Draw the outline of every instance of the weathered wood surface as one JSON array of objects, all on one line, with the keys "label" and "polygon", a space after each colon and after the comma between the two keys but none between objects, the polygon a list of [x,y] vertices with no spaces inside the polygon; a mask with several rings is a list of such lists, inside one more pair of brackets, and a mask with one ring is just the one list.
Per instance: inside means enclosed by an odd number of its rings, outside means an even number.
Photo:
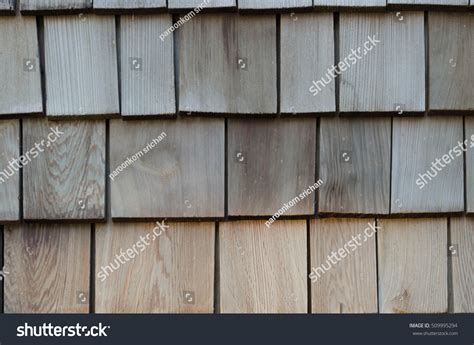
[{"label": "weathered wood surface", "polygon": [[[310,220],[310,239],[311,267],[309,268],[311,281],[312,313],[377,313],[377,277],[375,223],[375,219],[325,219],[323,220]],[[332,253],[336,252],[336,258]]]},{"label": "weathered wood surface", "polygon": [[424,17],[422,12],[400,12],[398,16],[394,13],[340,13],[340,61],[347,59],[344,67],[340,67],[340,112],[396,112],[400,111],[421,112],[425,110],[425,64],[424,41]]},{"label": "weathered wood surface", "polygon": [[[179,111],[187,112],[231,113],[235,114],[258,113],[271,114],[277,112],[276,17],[263,15],[253,16],[240,16],[236,14],[202,14],[193,18],[179,29],[177,41],[179,54],[179,76],[180,94]],[[196,68],[196,61],[199,61],[199,68]]]},{"label": "weathered wood surface", "polygon": [[[225,154],[224,119],[187,118],[178,120],[142,121],[125,122],[121,120],[110,120],[110,174],[135,154],[139,159],[118,171],[118,175],[110,177],[112,217],[119,218],[180,217],[224,217],[224,160]],[[144,150],[155,139],[159,142],[152,149]],[[165,133],[161,141],[157,138]]]},{"label": "weathered wood surface", "polygon": [[446,313],[448,297],[447,282],[447,218],[437,218],[435,219],[384,219],[378,221],[381,228],[378,232],[379,313]]},{"label": "weathered wood surface", "polygon": [[5,226],[5,268],[9,273],[5,279],[5,302],[4,307],[6,313],[89,313],[90,239],[90,224],[73,225],[31,224]]},{"label": "weathered wood surface", "polygon": [[0,221],[12,221],[19,220],[20,214],[20,172],[18,168],[15,164],[9,164],[13,159],[17,159],[20,155],[20,125],[19,120],[2,120],[0,123],[0,147],[1,151],[0,160]]},{"label": "weathered wood surface", "polygon": [[[316,119],[300,118],[282,119],[228,119],[228,209],[229,215],[241,216],[264,215],[272,215],[315,183]],[[290,215],[314,214],[315,191],[308,196],[299,200],[295,205],[284,213]]]},{"label": "weathered wood surface", "polygon": [[157,8],[166,8],[166,0],[94,0],[94,9],[139,9],[143,8],[146,9]]},{"label": "weathered wood surface", "polygon": [[119,114],[119,99],[115,23],[115,17],[109,16],[81,15],[83,16],[61,16],[45,17],[44,21],[46,80],[47,104],[47,116],[77,116],[111,114]]},{"label": "weathered wood surface", "polygon": [[455,13],[429,12],[429,110],[474,110],[474,97],[472,97],[472,91],[474,88],[474,70],[472,67],[472,57],[474,54],[474,16],[470,13]]},{"label": "weathered wood surface", "polygon": [[120,17],[121,63],[121,113],[125,116],[132,115],[136,116],[145,115],[172,114],[176,113],[174,78],[173,43],[173,36],[166,37],[162,36],[163,39],[158,39],[169,27],[173,25],[171,16],[166,14],[160,15],[129,15]]},{"label": "weathered wood surface", "polygon": [[[95,280],[96,302],[96,312],[101,313],[213,313],[214,279],[214,263],[215,223],[159,223],[169,227],[161,229],[156,223],[112,223],[96,225],[96,275]],[[121,255],[121,260],[117,257]]]},{"label": "weathered wood surface", "polygon": [[26,18],[19,16],[14,17],[0,17],[0,44],[2,52],[0,55],[0,73],[2,81],[0,84],[0,115],[7,114],[20,114],[39,113],[43,111],[42,101],[40,71],[39,49],[37,35],[36,18]]},{"label": "weathered wood surface", "polygon": [[19,0],[21,5],[21,11],[27,11],[31,12],[38,11],[51,11],[58,10],[62,11],[87,9],[92,7],[92,0]]},{"label": "weathered wood surface", "polygon": [[393,124],[391,213],[421,213],[460,212],[464,211],[464,177],[462,151],[458,144],[463,142],[463,130],[462,117],[454,117],[394,118]]},{"label": "weathered wood surface", "polygon": [[194,9],[202,5],[206,5],[202,8],[223,8],[236,7],[236,0],[207,0],[207,4],[202,0],[168,0],[168,8],[173,9]]},{"label": "weathered wood surface", "polygon": [[322,118],[320,125],[319,177],[324,183],[319,195],[319,212],[330,213],[365,214],[388,214],[390,199],[390,181],[391,129],[391,119],[387,118]]},{"label": "weathered wood surface", "polygon": [[453,312],[458,313],[473,313],[474,311],[474,224],[473,218],[450,218],[451,242],[448,244],[450,247],[452,270],[452,280]]},{"label": "weathered wood surface", "polygon": [[277,221],[268,230],[263,221],[251,221],[225,222],[219,224],[220,286],[220,313],[307,313],[307,257],[306,220],[299,221]]},{"label": "weathered wood surface", "polygon": [[23,171],[23,202],[25,219],[47,219],[51,220],[68,219],[104,219],[105,212],[105,121],[66,121],[56,122],[43,119],[28,119],[23,121],[23,155],[29,160]]},{"label": "weathered wood surface", "polygon": [[13,13],[13,12],[15,9],[15,1],[13,0],[2,0],[4,1],[0,1],[0,13],[4,13],[2,12],[9,13]]},{"label": "weathered wood surface", "polygon": [[293,13],[281,15],[281,57],[280,100],[282,113],[299,113],[332,112],[336,111],[335,96],[335,83],[330,84],[315,95],[310,91],[313,80],[317,80],[325,75],[327,71],[334,63],[334,26],[332,13]]},{"label": "weathered wood surface", "polygon": [[465,140],[467,140],[468,148],[466,154],[466,210],[470,213],[474,213],[474,118],[466,116],[465,119]]},{"label": "weathered wood surface", "polygon": [[374,8],[378,7],[382,8],[386,6],[386,0],[314,0],[315,7],[338,7],[361,8],[369,8],[374,7]]},{"label": "weathered wood surface", "polygon": [[433,5],[438,6],[438,5],[443,6],[465,6],[467,7],[469,3],[469,0],[387,0],[387,5],[412,5],[429,6]]},{"label": "weathered wood surface", "polygon": [[263,1],[259,0],[239,0],[238,3],[239,9],[246,10],[269,9],[297,8],[309,8],[313,6],[312,0],[267,0]]}]

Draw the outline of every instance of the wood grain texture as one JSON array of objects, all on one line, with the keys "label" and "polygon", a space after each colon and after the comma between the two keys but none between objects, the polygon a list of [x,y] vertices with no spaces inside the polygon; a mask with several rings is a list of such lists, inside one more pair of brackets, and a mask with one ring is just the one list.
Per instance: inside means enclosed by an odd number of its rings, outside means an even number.
[{"label": "wood grain texture", "polygon": [[435,219],[387,219],[379,220],[378,245],[379,309],[380,313],[446,313],[448,296],[447,285],[447,218],[437,218]]},{"label": "wood grain texture", "polygon": [[[316,119],[304,118],[280,119],[228,119],[228,215],[241,216],[272,215],[315,183]],[[315,191],[308,196],[301,199],[284,214],[291,215],[314,214]]]},{"label": "wood grain texture", "polygon": [[114,16],[109,16],[82,15],[84,16],[63,16],[45,17],[44,21],[46,80],[47,102],[47,116],[80,116],[119,113],[119,102],[115,22]]},{"label": "wood grain texture", "polygon": [[12,221],[19,220],[20,215],[20,211],[19,207],[20,203],[20,170],[14,165],[10,165],[10,162],[14,159],[19,157],[20,153],[20,124],[18,120],[2,120],[0,123],[0,147],[1,151],[0,160],[0,221]]},{"label": "wood grain texture", "polygon": [[474,225],[474,219],[470,218],[451,218],[450,222],[451,241],[448,245],[455,245],[456,254],[451,256],[452,271],[453,301],[453,312],[458,313],[473,313],[474,311]]},{"label": "wood grain texture", "polygon": [[7,114],[20,114],[39,113],[43,111],[41,88],[39,50],[37,36],[36,19],[17,16],[12,17],[0,17],[0,45],[2,49],[0,56],[0,74],[2,78],[0,85],[0,115]]},{"label": "wood grain texture", "polygon": [[193,9],[203,4],[205,4],[204,8],[229,8],[237,6],[236,0],[205,0],[207,1],[201,0],[168,0],[168,8],[173,9]]},{"label": "wood grain texture", "polygon": [[310,243],[311,261],[310,274],[314,273],[315,280],[311,282],[312,306],[312,313],[377,313],[377,288],[376,239],[373,228],[369,228],[368,221],[375,227],[375,219],[323,219],[310,221]]},{"label": "wood grain texture", "polygon": [[320,190],[319,205],[319,212],[330,213],[365,214],[388,214],[390,199],[390,166],[391,144],[391,119],[387,118],[322,118],[320,124],[319,173],[319,177],[326,185]]},{"label": "wood grain texture", "polygon": [[[347,58],[346,65],[351,66],[340,74],[340,112],[396,112],[399,104],[403,111],[420,112],[425,111],[425,75],[424,30],[424,17],[422,12],[403,12],[403,21],[393,13],[340,13],[340,62]],[[381,42],[370,43],[369,37],[373,38]]]},{"label": "wood grain texture", "polygon": [[[225,155],[224,140],[224,119],[211,119],[196,118],[192,119],[124,122],[120,120],[110,120],[110,174],[123,163],[137,154],[138,159],[119,171],[117,176],[110,178],[112,217],[120,218],[177,217],[224,217],[224,159]],[[165,132],[166,136],[146,153],[144,148],[160,135]]]},{"label": "wood grain texture", "polygon": [[295,8],[308,8],[313,6],[312,0],[267,0],[263,1],[259,0],[239,0],[238,3],[239,9],[247,10],[262,9],[274,9]]},{"label": "wood grain texture", "polygon": [[[24,167],[23,176],[23,202],[25,219],[72,219],[103,219],[105,214],[105,121],[88,121],[56,122],[43,119],[29,119],[23,121],[23,154],[27,159],[29,151],[30,162]],[[64,133],[58,137],[52,134],[55,128]]]},{"label": "wood grain texture", "polygon": [[[236,14],[202,14],[193,18],[179,29],[177,41],[179,52],[179,75],[180,95],[179,110],[185,112],[234,113],[234,114],[257,113],[273,114],[277,112],[276,45],[276,17],[263,15],[255,16],[240,16]],[[199,68],[196,68],[196,61],[199,61]]]},{"label": "wood grain texture", "polygon": [[315,7],[344,7],[357,8],[361,8],[382,7],[380,8],[386,7],[386,0],[329,0],[314,0]]},{"label": "wood grain texture", "polygon": [[324,76],[327,71],[334,63],[334,26],[332,13],[318,13],[296,14],[281,14],[281,32],[280,36],[281,54],[280,102],[282,113],[334,112],[336,108],[335,101],[335,83],[330,84],[315,96],[309,90],[312,85],[312,81]]},{"label": "wood grain texture", "polygon": [[10,273],[5,280],[5,313],[89,313],[90,237],[90,224],[72,225],[64,224],[60,225],[44,224],[23,224],[5,227],[5,269]]},{"label": "wood grain texture", "polygon": [[[101,313],[213,313],[214,279],[214,263],[215,223],[195,223],[168,223],[169,228],[163,231],[158,228],[154,231],[156,223],[110,223],[97,225],[96,232],[96,312]],[[120,252],[124,253],[119,260]]]},{"label": "wood grain texture", "polygon": [[474,88],[474,72],[472,68],[472,57],[474,54],[474,16],[470,13],[441,13],[429,12],[429,110],[474,110],[474,99],[471,92]]},{"label": "wood grain texture", "polygon": [[391,213],[426,213],[449,212],[464,212],[464,178],[462,152],[461,148],[454,150],[463,140],[463,126],[461,117],[438,117],[406,118],[394,118],[393,123],[392,176]]},{"label": "wood grain texture", "polygon": [[465,140],[468,140],[468,149],[466,153],[466,208],[468,213],[474,213],[474,118],[470,117],[465,117]]},{"label": "wood grain texture", "polygon": [[60,11],[69,10],[77,10],[91,8],[92,6],[92,0],[19,0],[21,5],[21,11],[39,11],[62,10]]},{"label": "wood grain texture", "polygon": [[0,1],[0,11],[1,13],[5,12],[8,13],[11,12],[12,14],[15,8],[15,1],[13,0],[2,0],[4,1]]},{"label": "wood grain texture", "polygon": [[220,284],[220,313],[307,313],[307,268],[306,221],[301,221],[276,221],[270,229],[265,228],[264,221],[244,221],[220,223],[219,228]]},{"label": "wood grain texture", "polygon": [[166,8],[166,0],[94,0],[94,9],[142,9],[140,8],[149,9]]},{"label": "wood grain texture", "polygon": [[387,4],[390,5],[417,5],[428,6],[432,5],[449,6],[468,6],[469,2],[469,0],[387,0]]},{"label": "wood grain texture", "polygon": [[136,115],[175,114],[176,110],[175,99],[173,45],[173,36],[156,39],[173,24],[171,16],[166,14],[159,15],[121,16],[120,22],[121,58],[121,112],[123,116]]}]

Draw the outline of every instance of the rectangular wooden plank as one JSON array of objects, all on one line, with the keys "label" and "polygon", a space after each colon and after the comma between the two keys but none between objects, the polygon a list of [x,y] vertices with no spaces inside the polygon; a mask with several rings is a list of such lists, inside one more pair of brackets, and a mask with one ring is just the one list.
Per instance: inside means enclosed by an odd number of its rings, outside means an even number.
[{"label": "rectangular wooden plank", "polygon": [[5,268],[9,273],[5,279],[5,313],[89,313],[90,243],[90,224],[84,224],[41,224],[22,224],[5,227]]},{"label": "rectangular wooden plank", "polygon": [[366,0],[360,1],[362,0],[314,0],[315,7],[327,7],[334,8],[338,7],[357,8],[382,8],[386,7],[386,0]]},{"label": "rectangular wooden plank", "polygon": [[[340,112],[424,112],[425,106],[424,16],[422,12],[402,12],[398,16],[394,13],[340,13],[340,63]],[[320,80],[320,87],[326,83]]]},{"label": "rectangular wooden plank", "polygon": [[47,101],[46,106],[48,116],[80,116],[119,113],[119,99],[115,23],[115,16],[82,15],[84,16],[63,16],[45,17],[44,21],[46,80]]},{"label": "rectangular wooden plank", "polygon": [[[274,114],[277,110],[276,47],[276,17],[264,15],[252,16],[240,16],[236,14],[204,14],[195,17],[179,28],[177,41],[179,52],[179,91],[180,97],[179,110],[188,113],[192,112],[245,114],[250,113]],[[200,68],[195,68],[198,60]]]},{"label": "rectangular wooden plank", "polygon": [[2,54],[0,54],[0,74],[2,77],[2,82],[0,85],[0,115],[9,114],[18,114],[41,113],[43,109],[42,99],[40,69],[39,50],[37,35],[36,18],[27,18],[19,16],[13,17],[0,17],[0,45],[2,48]]},{"label": "rectangular wooden plank", "polygon": [[104,219],[105,212],[105,121],[68,121],[56,122],[43,119],[29,119],[23,121],[23,154],[27,163],[24,168],[23,175],[23,203],[25,219],[75,220],[92,219]]},{"label": "rectangular wooden plank", "polygon": [[96,276],[95,280],[96,302],[96,312],[101,313],[212,313],[214,296],[214,260],[215,224],[207,222],[193,223],[170,223],[160,222],[161,227],[156,223],[110,223],[98,224],[96,228]]},{"label": "rectangular wooden plank", "polygon": [[168,9],[193,9],[201,7],[205,9],[210,8],[230,8],[237,7],[236,0],[168,0]]},{"label": "rectangular wooden plank", "polygon": [[20,0],[21,7],[21,11],[32,12],[53,11],[57,10],[62,11],[72,11],[79,10],[88,9],[92,8],[92,0]]},{"label": "rectangular wooden plank", "polygon": [[469,0],[387,0],[387,5],[400,5],[407,6],[405,5],[424,6],[450,6],[448,7],[457,6],[468,6],[469,2]]},{"label": "rectangular wooden plank", "polygon": [[319,177],[326,184],[320,190],[318,212],[329,213],[366,214],[388,214],[390,199],[390,166],[391,144],[391,119],[387,118],[322,118],[320,124],[319,173]]},{"label": "rectangular wooden plank", "polygon": [[250,221],[224,222],[219,224],[220,290],[220,313],[307,313],[307,269],[306,220],[275,222],[270,231],[266,228],[263,221]]},{"label": "rectangular wooden plank", "polygon": [[166,8],[166,0],[94,0],[94,9],[157,9]]},{"label": "rectangular wooden plank", "polygon": [[316,119],[308,118],[282,118],[280,119],[228,119],[228,211],[231,216],[242,216],[272,215],[285,205],[296,198],[295,205],[286,210],[285,215],[309,215],[314,213],[315,192],[300,198],[302,193],[315,183]]},{"label": "rectangular wooden plank", "polygon": [[379,309],[380,313],[446,313],[448,297],[447,284],[447,218],[436,218],[434,219],[387,219],[379,220],[380,228],[378,234]]},{"label": "rectangular wooden plank", "polygon": [[12,221],[19,220],[20,214],[20,173],[19,168],[12,161],[19,158],[20,154],[20,125],[19,120],[2,120],[0,123],[0,148],[2,152],[0,156],[0,219],[2,221]]},{"label": "rectangular wooden plank", "polygon": [[295,113],[333,112],[336,110],[335,99],[335,86],[334,82],[315,95],[311,91],[312,81],[323,76],[334,63],[334,29],[332,13],[294,13],[281,16],[281,33],[280,37],[281,55],[281,66],[280,95],[281,113]]},{"label": "rectangular wooden plank", "polygon": [[468,149],[466,153],[466,208],[468,213],[474,213],[474,118],[466,116],[465,119],[465,139],[468,143]]},{"label": "rectangular wooden plank", "polygon": [[122,120],[110,120],[110,174],[112,217],[117,218],[182,217],[224,217],[224,164],[225,158],[224,119],[189,118],[176,120],[122,122]]},{"label": "rectangular wooden plank", "polygon": [[463,143],[463,130],[462,117],[455,117],[394,118],[393,123],[391,213],[421,213],[460,212],[464,211],[464,179],[462,151]]},{"label": "rectangular wooden plank", "polygon": [[452,288],[453,304],[452,308],[454,313],[473,313],[474,311],[474,223],[474,219],[465,217],[461,218],[450,218],[450,232],[451,236],[449,246],[451,256],[452,274]]},{"label": "rectangular wooden plank", "polygon": [[310,241],[311,263],[310,269],[312,313],[377,313],[377,275],[376,252],[376,239],[375,234],[377,230],[374,219],[323,219],[310,221]]},{"label": "rectangular wooden plank", "polygon": [[156,39],[173,25],[171,16],[167,14],[155,15],[120,16],[121,66],[121,112],[123,116],[135,115],[133,116],[148,115],[171,114],[176,113],[174,77],[173,36]]},{"label": "rectangular wooden plank", "polygon": [[8,13],[13,14],[15,9],[15,0],[3,0],[1,1],[0,2],[0,13]]},{"label": "rectangular wooden plank", "polygon": [[465,111],[474,110],[474,100],[472,96],[472,91],[474,88],[474,72],[472,68],[472,57],[474,53],[474,16],[470,13],[461,13],[429,12],[429,108],[431,111],[442,110],[461,110]]},{"label": "rectangular wooden plank", "polygon": [[264,1],[258,0],[239,0],[238,3],[239,9],[244,10],[248,10],[271,9],[277,9],[298,8],[309,8],[313,6],[312,0],[268,0]]}]

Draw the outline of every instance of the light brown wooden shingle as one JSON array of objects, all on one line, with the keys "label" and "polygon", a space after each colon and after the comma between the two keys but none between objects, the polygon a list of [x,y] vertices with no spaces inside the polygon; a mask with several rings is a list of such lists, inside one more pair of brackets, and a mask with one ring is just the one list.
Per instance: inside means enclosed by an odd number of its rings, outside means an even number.
[{"label": "light brown wooden shingle", "polygon": [[276,221],[270,229],[265,228],[264,221],[251,221],[225,222],[219,224],[220,286],[220,313],[307,313],[307,267],[306,220],[298,221]]},{"label": "light brown wooden shingle", "polygon": [[124,9],[155,9],[166,8],[166,0],[94,0],[94,9],[119,9],[117,10]]},{"label": "light brown wooden shingle", "polygon": [[19,220],[20,214],[19,206],[20,204],[20,172],[17,165],[11,161],[20,157],[20,124],[18,120],[2,120],[0,123],[0,150],[1,148],[0,160],[0,221],[12,221]]},{"label": "light brown wooden shingle", "polygon": [[[64,121],[56,122],[43,119],[29,119],[23,121],[23,155],[27,156],[27,151],[31,160],[25,167],[23,173],[23,187],[24,219],[30,219],[104,219],[105,189],[105,121]],[[53,129],[64,134],[58,134],[59,138],[53,134]],[[49,141],[48,137],[55,142]]]},{"label": "light brown wooden shingle", "polygon": [[9,273],[5,279],[5,313],[89,313],[90,242],[90,224],[76,225],[24,224],[19,225],[6,226],[4,234],[5,256],[5,268]]},{"label": "light brown wooden shingle", "polygon": [[21,11],[32,12],[53,11],[57,10],[62,11],[74,11],[91,8],[92,6],[92,0],[19,0],[21,5]]},{"label": "light brown wooden shingle", "polygon": [[448,296],[447,283],[447,218],[437,218],[435,219],[384,219],[378,221],[381,228],[378,232],[378,254],[379,304],[380,313],[446,313]]},{"label": "light brown wooden shingle", "polygon": [[227,8],[236,7],[236,0],[179,0],[168,0],[168,8],[173,9],[194,9],[202,5],[204,9],[209,8]]},{"label": "light brown wooden shingle", "polygon": [[[213,313],[214,279],[214,263],[215,223],[186,223],[160,223],[169,227],[162,230],[154,223],[111,223],[96,225],[96,277],[96,313]],[[117,257],[121,255],[121,260]]]},{"label": "light brown wooden shingle", "polygon": [[468,6],[469,0],[387,0],[387,4],[390,5],[400,5],[407,6],[405,5],[424,6]]},{"label": "light brown wooden shingle", "polygon": [[474,213],[474,117],[465,116],[465,140],[467,140],[468,148],[466,154],[466,204],[467,202],[466,208],[468,213]]},{"label": "light brown wooden shingle", "polygon": [[386,6],[386,0],[314,0],[315,7],[337,7],[358,8],[382,8]]},{"label": "light brown wooden shingle", "polygon": [[238,0],[239,9],[244,10],[274,9],[299,8],[308,8],[312,7],[312,0],[267,0],[263,1],[259,0]]}]

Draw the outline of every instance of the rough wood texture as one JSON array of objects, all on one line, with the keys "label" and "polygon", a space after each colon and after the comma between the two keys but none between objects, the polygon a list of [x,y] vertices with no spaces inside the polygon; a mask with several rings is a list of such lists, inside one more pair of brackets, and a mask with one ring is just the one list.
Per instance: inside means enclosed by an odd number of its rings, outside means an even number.
[{"label": "rough wood texture", "polygon": [[293,13],[281,16],[281,71],[280,90],[281,113],[335,112],[336,108],[335,101],[335,82],[332,83],[315,96],[309,90],[312,85],[312,81],[318,79],[326,74],[328,68],[334,64],[334,46],[333,13],[311,13],[305,14]]},{"label": "rough wood texture", "polygon": [[1,148],[0,162],[0,221],[12,221],[19,220],[20,188],[20,170],[14,165],[9,164],[12,160],[20,156],[20,124],[18,120],[4,120],[0,122],[0,150]]},{"label": "rough wood texture", "polygon": [[5,227],[5,268],[9,273],[5,279],[5,313],[89,313],[90,239],[90,224],[77,225],[23,224]]},{"label": "rough wood texture", "polygon": [[451,6],[468,6],[469,2],[469,0],[387,0],[387,4],[390,5],[417,5],[428,6],[432,5]]},{"label": "rough wood texture", "polygon": [[[310,220],[310,243],[311,261],[310,274],[315,270],[315,281],[311,283],[312,313],[377,313],[377,286],[376,239],[374,229],[369,227],[368,222],[375,226],[375,219],[326,219],[322,220]],[[333,252],[337,253],[335,258]],[[322,268],[323,272],[318,268]]]},{"label": "rough wood texture", "polygon": [[461,117],[438,117],[406,118],[394,118],[393,123],[392,178],[391,213],[423,213],[456,212],[464,211],[464,178],[462,148],[454,149],[457,145],[463,141],[463,126]]},{"label": "rough wood texture", "polygon": [[472,67],[472,57],[474,54],[474,16],[470,13],[445,13],[429,12],[429,110],[474,110],[474,97],[472,97],[472,91],[474,88],[474,70]]},{"label": "rough wood texture", "polygon": [[[346,70],[342,71],[340,83],[340,112],[398,112],[397,104],[403,111],[420,112],[425,110],[425,75],[424,30],[424,17],[422,12],[404,12],[398,17],[393,13],[340,13],[340,62],[347,58]],[[372,43],[364,43],[370,42],[369,37],[381,41]]]},{"label": "rough wood texture", "polygon": [[15,4],[14,0],[2,0],[4,1],[0,1],[0,13],[6,12],[5,13],[13,12],[15,8],[14,9]]},{"label": "rough wood texture", "polygon": [[306,221],[276,221],[270,229],[266,228],[263,221],[245,221],[220,223],[219,228],[220,282],[220,313],[307,313],[307,262]]},{"label": "rough wood texture", "polygon": [[320,127],[319,177],[326,185],[320,190],[319,205],[319,212],[332,213],[363,214],[388,214],[390,198],[390,166],[391,144],[391,119],[387,118],[321,118]]},{"label": "rough wood texture", "polygon": [[[215,223],[168,223],[169,228],[162,230],[154,223],[108,223],[96,226],[96,312],[101,313],[213,313],[214,277],[214,263]],[[118,259],[121,253],[128,253],[121,256],[123,260]]]},{"label": "rough wood texture", "polygon": [[54,116],[113,114],[119,113],[119,100],[117,66],[115,20],[113,16],[82,15],[84,16],[63,16],[45,17],[44,22],[46,78],[47,104],[47,115]]},{"label": "rough wood texture", "polygon": [[[110,120],[110,174],[124,162],[137,153],[138,160],[124,168],[116,177],[110,178],[111,194],[112,216],[117,218],[180,217],[224,217],[224,119],[191,119],[123,122],[122,120]],[[141,151],[163,133],[167,134],[163,139],[147,152]]]},{"label": "rough wood texture", "polygon": [[[241,216],[266,215],[272,215],[281,208],[315,183],[316,119],[300,118],[282,119],[228,119],[228,207],[229,215]],[[314,214],[315,191],[307,197],[303,198],[284,214],[291,215]]]},{"label": "rough wood texture", "polygon": [[[240,16],[236,14],[203,14],[193,18],[178,30],[180,102],[179,110],[185,112],[234,113],[263,113],[267,114],[276,113],[277,108],[276,51],[276,16]],[[196,68],[196,61],[200,61],[199,68]]]},{"label": "rough wood texture", "polygon": [[60,11],[69,10],[77,10],[91,8],[92,6],[92,0],[19,0],[21,5],[21,11],[39,11],[62,10]]},{"label": "rough wood texture", "polygon": [[18,114],[39,113],[43,111],[41,88],[39,58],[39,50],[37,37],[36,18],[24,18],[20,16],[14,17],[0,17],[0,45],[2,49],[0,56],[0,73],[2,80],[0,84],[0,115],[5,114]]},{"label": "rough wood texture", "polygon": [[434,219],[388,219],[378,220],[381,227],[378,232],[378,255],[379,299],[381,313],[447,313],[447,219],[442,218]]},{"label": "rough wood texture", "polygon": [[266,9],[271,9],[294,8],[301,8],[299,7],[307,8],[312,7],[312,0],[267,0],[263,1],[259,0],[238,0],[239,9],[245,10]]},{"label": "rough wood texture", "polygon": [[474,213],[474,118],[470,117],[465,117],[465,140],[468,140],[468,149],[466,153],[466,204],[467,202],[466,208],[468,213]]},{"label": "rough wood texture", "polygon": [[[173,9],[193,9],[199,6],[204,3],[204,0],[168,0],[168,8]],[[207,0],[208,2],[204,8],[223,8],[236,7],[236,0]]]},{"label": "rough wood texture", "polygon": [[121,58],[121,115],[142,115],[175,114],[176,110],[175,101],[173,46],[173,36],[165,37],[161,40],[156,38],[173,25],[171,16],[166,14],[159,15],[121,16],[120,22]]},{"label": "rough wood texture", "polygon": [[[43,119],[29,119],[23,121],[23,155],[30,151],[30,162],[24,167],[23,176],[24,219],[104,219],[105,179],[105,121],[88,121],[56,122]],[[54,135],[52,130],[57,128],[62,133],[58,137]]]},{"label": "rough wood texture", "polygon": [[166,0],[94,0],[94,9],[137,9],[144,8],[148,9],[155,8],[166,8]]},{"label": "rough wood texture", "polygon": [[386,7],[386,0],[362,0],[364,1],[358,0],[314,0],[315,7],[346,7],[361,8],[382,7]]},{"label": "rough wood texture", "polygon": [[474,219],[468,218],[451,218],[450,222],[451,239],[450,246],[454,244],[454,249],[451,250],[452,275],[453,297],[453,312],[458,313],[473,313],[474,311],[474,225]]}]

